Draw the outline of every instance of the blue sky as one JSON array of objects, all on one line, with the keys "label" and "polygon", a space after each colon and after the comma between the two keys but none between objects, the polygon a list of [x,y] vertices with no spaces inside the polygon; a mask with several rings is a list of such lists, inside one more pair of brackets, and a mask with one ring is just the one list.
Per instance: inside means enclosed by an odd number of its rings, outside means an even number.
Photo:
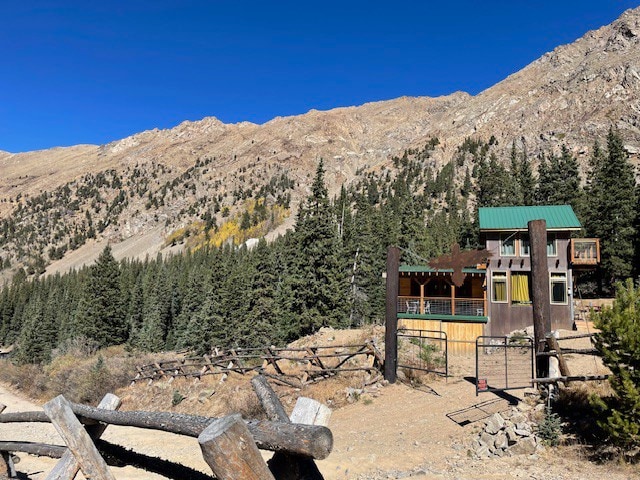
[{"label": "blue sky", "polygon": [[587,31],[612,22],[625,10],[639,5],[638,0],[473,1],[441,2],[413,1],[281,1],[205,0],[103,1],[2,1],[0,20],[0,150],[16,152],[84,143],[102,144],[151,128],[170,128],[184,121],[214,116],[227,123],[245,120],[262,123],[274,117],[304,113],[313,108],[322,110],[403,96],[437,96],[461,90],[476,94],[508,76],[558,45],[573,42]]}]

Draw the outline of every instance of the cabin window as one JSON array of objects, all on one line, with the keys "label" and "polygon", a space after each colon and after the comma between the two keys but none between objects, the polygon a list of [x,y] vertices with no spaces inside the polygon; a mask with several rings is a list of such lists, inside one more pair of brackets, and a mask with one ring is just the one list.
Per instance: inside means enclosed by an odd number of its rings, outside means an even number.
[{"label": "cabin window", "polygon": [[550,288],[551,304],[567,304],[567,277],[566,273],[562,272],[552,272],[550,275]]},{"label": "cabin window", "polygon": [[530,288],[530,276],[529,272],[512,272],[511,277],[511,303],[517,305],[527,305],[531,303]]},{"label": "cabin window", "polygon": [[529,236],[525,234],[521,236],[520,241],[520,256],[522,256],[526,257],[530,256],[530,243]]},{"label": "cabin window", "polygon": [[501,238],[500,248],[501,256],[515,256],[515,241],[514,234],[510,234],[512,235],[506,236]]},{"label": "cabin window", "polygon": [[547,256],[553,257],[557,256],[557,248],[556,239],[555,235],[551,234],[547,234]]},{"label": "cabin window", "polygon": [[[520,256],[529,257],[530,255],[530,240],[528,235],[525,234],[520,237]],[[553,257],[557,256],[557,251],[556,240],[555,235],[551,234],[547,234],[547,256]]]},{"label": "cabin window", "polygon": [[496,303],[507,303],[507,272],[493,272],[492,277],[492,301]]}]

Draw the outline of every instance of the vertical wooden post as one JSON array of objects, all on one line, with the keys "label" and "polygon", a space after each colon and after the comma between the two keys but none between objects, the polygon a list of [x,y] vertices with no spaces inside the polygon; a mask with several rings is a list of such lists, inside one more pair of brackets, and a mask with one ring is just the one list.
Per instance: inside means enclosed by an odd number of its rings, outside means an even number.
[{"label": "vertical wooden post", "polygon": [[386,274],[386,311],[385,334],[385,351],[384,378],[390,383],[395,383],[397,376],[397,325],[398,321],[397,314],[397,306],[399,287],[399,261],[400,253],[397,247],[390,246],[387,251]]},{"label": "vertical wooden post", "polygon": [[425,310],[424,290],[424,283],[420,283],[419,287],[420,289],[419,311],[420,315],[425,313],[424,308]]},{"label": "vertical wooden post", "polygon": [[456,299],[455,290],[456,287],[454,283],[452,283],[451,286],[451,315],[455,315],[455,303]]},{"label": "vertical wooden post", "polygon": [[46,403],[43,407],[43,410],[50,419],[54,427],[62,437],[65,443],[76,459],[85,477],[94,480],[115,480],[115,478],[109,470],[104,460],[100,455],[91,438],[80,422],[73,413],[70,403],[61,395]]},{"label": "vertical wooden post", "polygon": [[[67,450],[63,456],[47,476],[45,480],[73,480],[80,469],[80,466],[73,454],[71,450]],[[103,398],[97,408],[108,410],[117,410],[121,404],[121,399],[115,395],[108,393]],[[99,423],[99,424],[87,426],[86,429],[90,436],[94,439],[100,438],[108,425]]]},{"label": "vertical wooden post", "polygon": [[[551,331],[551,325],[549,279],[549,273],[547,257],[547,236],[545,220],[533,220],[528,222],[528,230],[530,241],[530,247],[532,286],[532,298],[535,348],[536,352],[544,351],[546,343],[546,337]],[[548,357],[536,357],[537,378],[544,378],[548,376]]]},{"label": "vertical wooden post", "polygon": [[248,428],[239,414],[228,416],[214,421],[199,435],[198,440],[205,460],[218,480],[275,480],[263,459]]}]

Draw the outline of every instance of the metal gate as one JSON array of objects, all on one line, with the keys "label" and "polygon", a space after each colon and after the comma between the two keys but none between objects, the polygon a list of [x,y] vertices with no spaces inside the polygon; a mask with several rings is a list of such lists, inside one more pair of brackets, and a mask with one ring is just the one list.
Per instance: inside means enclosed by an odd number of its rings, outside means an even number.
[{"label": "metal gate", "polygon": [[532,380],[534,376],[534,340],[528,337],[481,336],[476,339],[476,396],[479,392],[496,391],[527,388],[533,386]]},{"label": "metal gate", "polygon": [[403,368],[433,373],[447,377],[448,375],[448,345],[446,333],[438,330],[429,330],[401,328],[397,330],[398,346],[398,368]]}]

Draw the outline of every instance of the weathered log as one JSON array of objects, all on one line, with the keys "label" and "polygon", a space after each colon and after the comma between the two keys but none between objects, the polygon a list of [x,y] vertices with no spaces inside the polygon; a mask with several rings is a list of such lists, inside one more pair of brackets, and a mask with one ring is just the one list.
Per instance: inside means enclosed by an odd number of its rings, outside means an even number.
[{"label": "weathered log", "polygon": [[0,479],[17,478],[17,474],[15,468],[12,456],[9,452],[4,451],[0,451]]},{"label": "weathered log", "polygon": [[0,441],[0,451],[13,452],[20,452],[40,456],[44,456],[52,458],[61,458],[67,450],[67,448],[63,446],[29,442]]},{"label": "weathered log", "polygon": [[[329,455],[333,446],[333,438],[330,430],[325,427],[282,423],[278,422],[251,420],[246,423],[259,448],[274,451],[284,451],[323,460]],[[90,424],[98,421],[115,425],[131,426],[141,428],[160,430],[192,437],[198,437],[202,432],[215,418],[164,412],[122,411],[108,411],[77,404],[71,404],[71,408],[84,424]],[[0,423],[31,422],[50,422],[45,413],[36,411],[4,414],[0,414]]]},{"label": "weathered log", "polygon": [[[534,346],[536,353],[544,350],[545,338],[551,331],[551,316],[549,282],[549,272],[547,260],[547,232],[545,220],[530,220],[528,224],[528,232],[530,240],[531,286],[532,306],[535,342]],[[548,377],[549,365],[548,357],[536,357],[536,377]]]},{"label": "weathered log", "polygon": [[[108,465],[121,466],[130,465],[151,472],[160,474],[164,477],[177,480],[189,479],[194,480],[210,480],[211,476],[174,462],[136,452],[121,446],[112,444],[103,440],[96,440],[96,446],[105,459]],[[10,442],[0,441],[0,451],[25,453],[53,458],[61,458],[69,450],[64,446],[27,442]]]},{"label": "weathered log", "polygon": [[246,425],[240,415],[233,415],[216,420],[209,425],[198,438],[199,443],[205,460],[218,480],[275,480],[263,459]]},{"label": "weathered log", "polygon": [[397,314],[397,305],[399,289],[399,266],[400,252],[397,247],[389,246],[387,251],[386,270],[386,298],[385,321],[385,347],[384,370],[384,378],[390,383],[395,383],[397,378],[397,365],[398,361],[397,350],[398,343],[397,334],[398,321]]},{"label": "weathered log", "polygon": [[115,480],[106,463],[99,453],[91,438],[73,412],[70,403],[61,395],[46,403],[43,407],[43,410],[51,420],[53,425],[65,442],[67,446],[78,462],[85,477],[95,480]]},{"label": "weathered log", "polygon": [[[71,451],[67,450],[61,459],[46,477],[46,480],[73,480],[80,469],[80,465]],[[122,403],[120,398],[108,392],[102,399],[98,406],[99,409],[112,410],[117,410]],[[107,427],[106,424],[87,425],[86,429],[92,439],[99,439]]]},{"label": "weathered log", "polygon": [[556,357],[558,361],[560,372],[562,376],[570,376],[570,372],[566,361],[559,346],[557,338],[552,334],[547,336],[547,342],[550,350],[555,350],[557,353]]},{"label": "weathered log", "polygon": [[577,381],[594,381],[605,380],[609,378],[609,375],[583,375],[581,376],[565,376],[550,378],[549,377],[532,379],[534,383],[543,384],[557,383],[561,382],[566,383]]},{"label": "weathered log", "polygon": [[[324,480],[313,459],[312,459],[280,452],[276,452],[268,462],[269,468],[273,475],[280,480]],[[269,384],[264,376],[259,375],[252,379],[252,385],[269,419],[275,421],[279,421],[287,423],[292,421],[287,415],[278,397]]]},{"label": "weathered log", "polygon": [[289,423],[289,418],[276,394],[263,375],[256,375],[251,381],[252,386],[269,420]]},{"label": "weathered log", "polygon": [[[323,477],[317,466],[313,460],[309,458],[296,457],[279,452],[276,452],[268,463],[270,469],[274,475],[279,480],[323,480]],[[327,407],[316,401],[305,397],[299,397],[290,418],[291,422],[298,422],[308,424],[315,424],[327,426],[330,413],[327,416],[322,408],[329,410]],[[321,409],[324,415],[316,415]]]}]

